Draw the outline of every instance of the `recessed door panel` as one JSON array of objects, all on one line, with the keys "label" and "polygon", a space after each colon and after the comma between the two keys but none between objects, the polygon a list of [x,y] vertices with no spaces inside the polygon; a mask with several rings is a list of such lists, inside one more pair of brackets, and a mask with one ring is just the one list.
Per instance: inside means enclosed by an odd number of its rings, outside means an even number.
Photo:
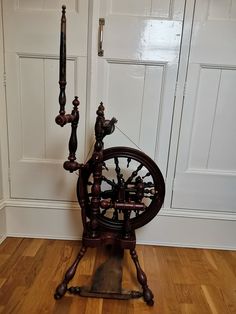
[{"label": "recessed door panel", "polygon": [[235,113],[236,94],[235,90],[236,82],[236,45],[235,32],[236,28],[235,11],[235,1],[219,1],[215,0],[209,1],[202,0],[196,2],[189,62],[185,97],[184,101],[176,171],[173,195],[173,207],[181,208],[235,212],[236,169],[235,140],[236,136]]},{"label": "recessed door panel", "polygon": [[[156,161],[165,175],[166,171],[172,118],[182,31],[185,1],[109,1],[101,0],[99,10],[99,17],[106,19],[103,29],[102,43],[104,52],[102,57],[97,56],[97,52],[94,53],[95,63],[97,78],[96,84],[97,88],[96,97],[96,102],[104,101],[107,116],[115,116],[118,120],[116,131],[112,136],[105,141],[106,146],[125,145],[141,149]],[[94,20],[94,27],[98,27],[98,20]]]},{"label": "recessed door panel", "polygon": [[[3,1],[3,8],[5,39],[7,108],[8,118],[10,169],[10,185],[11,197],[16,198],[58,200],[75,200],[75,182],[78,176],[66,174],[62,167],[63,162],[68,158],[68,143],[70,132],[70,126],[66,126],[62,129],[55,124],[55,118],[59,110],[58,98],[59,92],[58,80],[59,66],[59,50],[61,1],[29,1],[23,0],[11,1]],[[79,150],[77,156],[81,162],[84,158],[86,97],[87,32],[88,6],[87,1],[72,1],[66,1],[68,25],[67,30],[67,39],[68,43],[67,52],[68,59],[67,66],[67,113],[72,110],[72,102],[75,95],[79,96],[81,103],[81,122],[79,126]]]}]

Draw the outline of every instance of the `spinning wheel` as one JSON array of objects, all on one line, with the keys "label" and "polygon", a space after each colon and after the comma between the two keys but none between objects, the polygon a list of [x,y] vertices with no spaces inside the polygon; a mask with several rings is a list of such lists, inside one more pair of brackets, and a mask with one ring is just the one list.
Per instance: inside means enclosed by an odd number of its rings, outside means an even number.
[{"label": "spinning wheel", "polygon": [[[65,6],[62,7],[61,30],[60,59],[60,75],[59,79],[60,91],[59,97],[60,111],[55,120],[58,125],[62,126],[71,123],[71,134],[69,142],[69,153],[68,160],[64,162],[64,169],[73,172],[79,170],[79,176],[77,186],[77,195],[80,206],[83,225],[82,247],[76,259],[66,272],[63,280],[56,289],[54,297],[59,300],[67,291],[82,296],[124,299],[143,297],[147,305],[153,305],[153,295],[147,283],[147,278],[140,266],[135,248],[136,244],[135,229],[142,227],[153,219],[159,211],[164,201],[165,187],[163,177],[158,167],[153,160],[141,151],[127,147],[116,147],[104,149],[103,137],[111,134],[115,129],[116,119],[106,120],[104,114],[105,109],[102,103],[98,106],[95,128],[95,134],[96,140],[93,153],[89,161],[84,164],[80,164],[76,161],[77,139],[76,133],[79,120],[79,113],[78,109],[79,103],[78,96],[74,97],[72,114],[66,114],[65,110],[66,98],[66,25]],[[107,245],[113,246],[112,254],[107,261],[96,270],[91,287],[68,287],[68,283],[74,276],[78,265],[88,247],[98,247]],[[142,291],[124,291],[121,286],[122,280],[122,259],[124,249],[129,249],[131,257],[136,268],[137,278],[142,287]]]},{"label": "spinning wheel", "polygon": [[[97,215],[97,219],[100,226],[104,228],[119,231],[123,230],[127,232],[134,230],[141,227],[146,224],[156,216],[160,209],[164,200],[165,188],[163,177],[159,169],[152,159],[142,152],[128,147],[113,147],[103,151],[103,170],[101,178],[101,190],[100,194],[101,202],[100,201],[101,212]],[[79,203],[81,201],[80,192],[81,190],[86,201],[86,214],[89,219],[91,216],[91,199],[92,195],[91,191],[92,183],[93,159],[88,161],[88,167],[82,176],[79,177],[77,190]]]}]

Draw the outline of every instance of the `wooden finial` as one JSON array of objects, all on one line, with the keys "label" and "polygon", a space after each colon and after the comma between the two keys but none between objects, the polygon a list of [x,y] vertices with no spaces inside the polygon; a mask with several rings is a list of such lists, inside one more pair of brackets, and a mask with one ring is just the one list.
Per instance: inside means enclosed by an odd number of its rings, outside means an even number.
[{"label": "wooden finial", "polygon": [[62,5],[62,13],[65,14],[66,12],[66,5]]}]

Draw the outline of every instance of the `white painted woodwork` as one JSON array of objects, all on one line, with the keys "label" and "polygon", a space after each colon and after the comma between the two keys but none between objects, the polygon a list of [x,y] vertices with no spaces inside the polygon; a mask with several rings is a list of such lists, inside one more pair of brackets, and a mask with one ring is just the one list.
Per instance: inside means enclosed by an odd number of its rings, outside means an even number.
[{"label": "white painted woodwork", "polygon": [[[23,198],[57,200],[75,200],[75,189],[76,175],[70,175],[63,170],[62,163],[68,156],[68,143],[70,131],[70,127],[66,126],[62,129],[53,122],[59,110],[58,98],[59,92],[58,79],[59,67],[58,69],[61,1],[50,1],[4,0],[3,5],[6,61],[7,83],[7,102],[9,137],[10,179],[11,198]],[[73,108],[71,103],[75,95],[79,96],[81,103],[81,121],[79,127],[79,148],[78,159],[83,161],[84,155],[86,86],[87,24],[88,12],[87,1],[72,0],[62,2],[67,5],[67,39],[68,43],[67,50],[68,59],[67,74],[67,113]]]},{"label": "white painted woodwork", "polygon": [[6,237],[6,221],[5,208],[1,206],[1,201],[0,204],[0,244]]},{"label": "white painted woodwork", "polygon": [[[7,107],[4,98],[4,61],[0,22],[0,68],[1,72],[0,101],[0,243],[7,235],[50,238],[77,239],[81,237],[82,230],[80,214],[77,203],[67,202],[75,198],[74,193],[77,177],[63,170],[62,164],[68,155],[67,146],[70,130],[68,125],[61,129],[53,122],[58,111],[58,62],[60,13],[62,4],[66,3],[68,20],[67,26],[68,58],[67,112],[70,112],[74,93],[81,99],[79,134],[79,161],[85,160],[84,147],[91,148],[96,107],[100,101],[104,101],[107,119],[114,115],[118,118],[118,128],[106,141],[105,146],[125,145],[141,149],[155,159],[165,175],[168,166],[166,206],[152,222],[137,232],[138,243],[198,247],[235,248],[235,156],[235,135],[236,38],[236,0],[196,0],[192,37],[190,37],[195,0],[187,0],[183,35],[181,39],[184,8],[184,0],[100,0],[14,0],[3,0],[7,95]],[[101,59],[97,55],[98,17],[105,17],[103,45],[105,54]],[[177,159],[172,205],[171,201],[176,155]],[[173,102],[176,94],[175,113],[173,118]],[[10,162],[10,182],[8,178],[8,158]],[[187,83],[184,93],[184,83],[187,72]],[[8,126],[5,121],[6,111],[8,115]],[[91,21],[88,22],[88,4]],[[86,109],[86,86],[88,98]],[[178,85],[176,82],[178,66]],[[87,64],[87,52],[90,58]]]},{"label": "white painted woodwork", "polygon": [[[153,220],[147,225],[137,230],[137,242],[144,244],[189,247],[195,247],[229,249],[236,250],[235,239],[235,220],[217,219],[213,219],[208,217],[198,216],[202,219],[186,216],[166,215],[166,213],[160,213],[157,218]],[[47,210],[45,210],[46,204],[35,207],[31,204],[28,205],[24,204],[18,204],[18,207],[11,206],[7,206],[7,215],[8,235],[11,236],[37,238],[62,239],[71,239],[76,240],[81,238],[82,231],[80,211],[68,208],[65,204],[60,205],[57,209],[54,203],[52,204],[47,204]],[[25,221],[30,221],[31,223],[26,224]],[[56,221],[58,223],[51,223]]]},{"label": "white painted woodwork", "polygon": [[236,191],[236,126],[235,122],[236,108],[236,53],[236,39],[235,35],[236,27],[235,13],[236,1],[197,0],[196,4],[194,18],[185,96],[184,101],[179,144],[172,206],[180,208],[235,212]]},{"label": "white painted woodwork", "polygon": [[167,166],[168,153],[176,83],[184,10],[184,1],[121,1],[115,0],[111,1],[101,0],[96,8],[93,21],[94,34],[92,40],[97,42],[98,17],[106,19],[103,34],[103,41],[104,57],[97,57],[97,47],[92,53],[92,67],[93,79],[97,82],[91,85],[96,87],[96,95],[92,98],[91,110],[95,111],[95,107],[100,101],[104,102],[107,117],[115,116],[118,120],[116,131],[109,137],[105,138],[105,147],[120,145],[134,147],[142,150],[155,160],[165,175]]},{"label": "white painted woodwork", "polygon": [[[2,108],[6,107],[5,106],[4,87],[4,55],[3,38],[2,17],[1,2],[0,5],[0,71],[1,75],[0,94],[0,114],[1,118],[0,119],[0,124],[2,124],[3,118],[3,112]],[[2,160],[3,140],[3,131],[4,130],[0,129],[0,204],[3,198],[3,166]],[[1,227],[0,229],[1,231]]]},{"label": "white painted woodwork", "polygon": [[0,151],[0,203],[3,199],[3,181],[2,170],[2,166],[1,153],[1,149]]},{"label": "white painted woodwork", "polygon": [[5,86],[4,77],[4,52],[3,39],[3,35],[2,10],[2,6],[0,1],[0,71],[1,75],[0,86],[0,243],[5,239],[6,235],[6,223],[4,198],[3,177],[3,171],[4,167],[3,160],[3,151],[4,147],[3,142],[4,144],[5,135],[3,127],[5,126],[4,120],[5,116],[4,114],[5,102],[5,95],[4,90]]}]

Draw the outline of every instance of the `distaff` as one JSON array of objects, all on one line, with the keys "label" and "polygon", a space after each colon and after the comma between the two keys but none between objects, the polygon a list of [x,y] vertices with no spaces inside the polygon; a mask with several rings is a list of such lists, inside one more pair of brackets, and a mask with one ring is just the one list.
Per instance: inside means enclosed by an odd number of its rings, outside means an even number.
[{"label": "distaff", "polygon": [[66,10],[66,6],[64,5],[63,4],[62,9],[61,25],[60,44],[60,71],[59,78],[60,82],[66,82],[66,14],[65,16]]},{"label": "distaff", "polygon": [[61,25],[60,46],[60,51],[59,74],[59,83],[60,89],[59,100],[60,108],[59,115],[55,119],[56,123],[62,127],[67,123],[71,123],[71,134],[69,142],[69,153],[68,160],[64,162],[63,168],[71,172],[78,170],[80,166],[76,160],[75,154],[77,149],[77,135],[76,133],[79,120],[79,114],[78,107],[80,103],[76,95],[73,104],[73,109],[70,115],[65,113],[66,95],[65,91],[67,82],[66,81],[66,14],[65,16],[66,10],[66,6],[63,4],[62,9]]},{"label": "distaff", "polygon": [[61,25],[60,42],[60,54],[59,73],[59,78],[60,92],[59,99],[60,109],[59,114],[64,115],[65,114],[65,110],[66,98],[65,90],[67,82],[66,81],[66,14],[65,16],[66,10],[66,6],[64,5],[63,4],[62,9]]}]

